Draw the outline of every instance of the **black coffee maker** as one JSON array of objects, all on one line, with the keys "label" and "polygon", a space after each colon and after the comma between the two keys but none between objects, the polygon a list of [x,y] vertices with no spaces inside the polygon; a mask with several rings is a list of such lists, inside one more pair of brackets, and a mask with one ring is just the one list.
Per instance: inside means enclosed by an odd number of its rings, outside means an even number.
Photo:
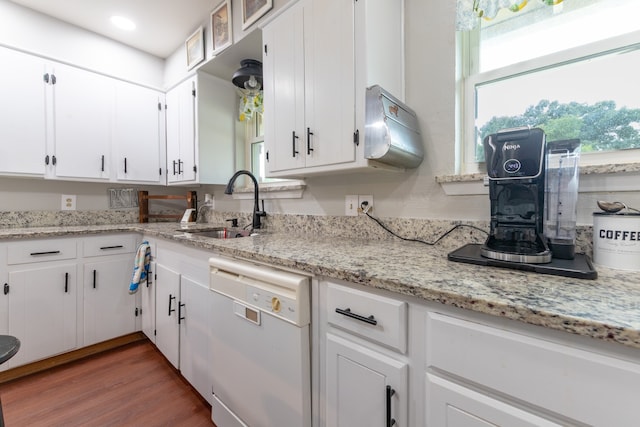
[{"label": "black coffee maker", "polygon": [[544,131],[537,128],[517,128],[504,130],[486,137],[483,142],[488,175],[491,210],[490,234],[480,251],[483,257],[497,260],[533,264],[542,264],[551,262],[552,254],[547,245],[544,234],[545,162],[546,144]]}]

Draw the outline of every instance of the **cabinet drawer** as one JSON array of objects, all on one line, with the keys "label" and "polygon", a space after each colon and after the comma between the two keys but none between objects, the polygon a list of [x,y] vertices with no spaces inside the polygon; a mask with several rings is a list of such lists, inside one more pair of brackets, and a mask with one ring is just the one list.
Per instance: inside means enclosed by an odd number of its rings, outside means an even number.
[{"label": "cabinet drawer", "polygon": [[357,290],[333,283],[327,283],[327,318],[329,323],[333,325],[403,353],[407,350],[407,306],[405,302]]},{"label": "cabinet drawer", "polygon": [[429,371],[449,374],[515,399],[589,425],[611,425],[611,420],[615,418],[615,425],[637,425],[637,399],[640,380],[640,365],[562,344],[435,313],[429,313],[427,323],[427,364]]},{"label": "cabinet drawer", "polygon": [[137,235],[121,234],[114,235],[106,235],[85,237],[83,241],[83,257],[101,256],[128,253],[133,253],[137,250],[136,239]]},{"label": "cabinet drawer", "polygon": [[44,261],[48,261],[74,259],[77,255],[76,243],[76,239],[50,239],[45,240],[34,240],[8,243],[7,254],[7,261],[8,265],[30,263],[36,263]]}]

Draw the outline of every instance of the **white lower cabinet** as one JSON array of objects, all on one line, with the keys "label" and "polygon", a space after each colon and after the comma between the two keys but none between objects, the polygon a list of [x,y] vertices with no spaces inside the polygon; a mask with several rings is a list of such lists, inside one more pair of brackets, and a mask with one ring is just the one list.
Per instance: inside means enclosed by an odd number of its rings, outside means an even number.
[{"label": "white lower cabinet", "polygon": [[[155,280],[156,276],[156,262],[151,260],[149,274],[146,282],[139,290],[141,297],[140,307],[141,311],[141,328],[143,332],[151,342],[156,343],[155,326],[156,328],[156,284]],[[155,250],[152,246],[152,254],[156,253]]]},{"label": "white lower cabinet", "polygon": [[[632,348],[448,306],[390,292],[332,279],[319,281],[313,295],[315,333],[318,338],[315,352],[321,357],[312,381],[316,386],[315,425],[331,427],[342,426],[420,426],[437,427],[604,426],[629,427],[638,425],[637,403],[640,387],[640,354]],[[396,391],[387,403],[387,386]]]},{"label": "white lower cabinet", "polygon": [[408,390],[407,385],[408,366],[405,362],[397,360],[333,334],[326,334],[326,425],[340,427],[408,426],[407,417]]},{"label": "white lower cabinet", "polygon": [[[8,293],[9,288],[7,271],[5,262],[0,262],[0,286],[2,286],[2,291],[0,291],[0,334],[8,334],[8,300],[9,302]],[[0,243],[0,260],[6,260],[6,245]],[[4,364],[0,364],[0,370],[6,369]]]},{"label": "white lower cabinet", "polygon": [[561,425],[540,417],[491,397],[485,392],[479,392],[474,390],[446,380],[433,374],[426,374],[426,397],[425,406],[427,410],[426,418],[428,426],[454,427],[493,427],[498,426],[521,427],[534,427],[553,426],[560,427]]},{"label": "white lower cabinet", "polygon": [[339,283],[325,281],[320,283],[320,305],[325,307],[322,323],[324,347],[324,372],[325,386],[323,400],[325,404],[323,425],[339,427],[409,426],[408,411],[409,396],[408,391],[409,364],[406,356],[400,353],[406,352],[407,316],[406,302],[361,291]]},{"label": "white lower cabinet", "polygon": [[136,330],[136,297],[128,293],[128,286],[132,273],[132,264],[131,257],[127,256],[126,258],[115,259],[88,263],[84,263],[84,345],[89,345],[131,333]]},{"label": "white lower cabinet", "polygon": [[180,328],[180,346],[179,350],[180,370],[182,374],[187,380],[207,401],[211,400],[212,383],[211,379],[210,336],[210,293],[208,283],[202,284],[183,276],[181,282],[179,310],[181,317],[179,322]]},{"label": "white lower cabinet", "polygon": [[[431,312],[427,316],[426,338],[427,390],[436,390],[436,396],[442,396],[443,379],[459,383],[458,398],[465,395],[468,412],[482,419],[510,420],[494,423],[500,425],[562,425],[633,426],[638,424],[637,413],[633,408],[640,389],[640,356],[630,360],[605,354],[601,350],[565,343],[553,337],[550,331],[524,332],[513,322],[495,327],[489,324],[492,320],[482,323],[460,317]],[[427,420],[442,420],[451,403],[446,404],[427,394]],[[492,411],[479,411],[482,406],[486,406],[486,395],[500,396]],[[467,426],[462,422],[445,424],[453,426]],[[521,410],[515,410],[507,405],[516,406]]]},{"label": "white lower cabinet", "polygon": [[20,351],[2,369],[12,368],[130,333],[138,329],[136,310],[139,301],[137,295],[129,295],[128,288],[132,272],[133,256],[139,236],[135,233],[118,233],[92,236],[31,239],[8,242],[0,247],[0,258],[7,261],[0,266],[3,289],[0,300],[0,331],[16,336],[22,341]]},{"label": "white lower cabinet", "polygon": [[167,268],[163,265],[157,263],[155,276],[156,290],[156,314],[155,343],[157,347],[174,367],[179,368],[179,337],[178,310],[180,286],[180,273]]},{"label": "white lower cabinet", "polygon": [[21,342],[20,351],[8,362],[11,368],[68,351],[77,347],[77,278],[75,262],[66,262],[61,264],[39,267],[27,266],[23,269],[14,270],[9,272],[9,334],[18,337]]},{"label": "white lower cabinet", "polygon": [[[157,241],[156,247],[154,280],[149,289],[155,289],[155,323],[153,327],[156,346],[173,366],[178,369],[189,383],[210,403],[212,399],[212,376],[210,362],[210,311],[209,268],[208,262],[211,252],[189,248],[174,243]],[[143,298],[143,326],[144,320],[145,305],[150,305],[151,294]]]}]

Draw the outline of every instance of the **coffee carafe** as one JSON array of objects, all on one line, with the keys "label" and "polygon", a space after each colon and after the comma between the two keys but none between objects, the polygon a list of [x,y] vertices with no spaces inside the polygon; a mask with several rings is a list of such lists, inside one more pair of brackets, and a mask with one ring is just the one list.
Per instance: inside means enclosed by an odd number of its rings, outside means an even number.
[{"label": "coffee carafe", "polygon": [[579,172],[580,140],[575,139],[547,142],[545,207],[544,232],[548,244],[554,258],[563,259],[573,259],[575,255],[575,245]]}]

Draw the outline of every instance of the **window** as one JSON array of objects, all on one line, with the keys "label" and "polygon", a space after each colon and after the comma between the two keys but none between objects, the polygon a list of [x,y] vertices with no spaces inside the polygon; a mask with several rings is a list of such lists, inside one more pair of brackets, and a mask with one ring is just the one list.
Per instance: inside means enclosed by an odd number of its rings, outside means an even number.
[{"label": "window", "polygon": [[464,71],[462,153],[465,173],[480,171],[478,163],[484,161],[482,142],[485,136],[500,129],[523,126],[538,126],[545,131],[548,140],[579,138],[582,143],[582,164],[623,163],[640,161],[640,84],[636,84],[640,65],[640,2],[636,0],[565,0],[554,6],[546,6],[543,2],[521,1],[522,10],[515,12],[503,8],[492,20],[482,19],[478,28],[460,34],[461,67]]}]

